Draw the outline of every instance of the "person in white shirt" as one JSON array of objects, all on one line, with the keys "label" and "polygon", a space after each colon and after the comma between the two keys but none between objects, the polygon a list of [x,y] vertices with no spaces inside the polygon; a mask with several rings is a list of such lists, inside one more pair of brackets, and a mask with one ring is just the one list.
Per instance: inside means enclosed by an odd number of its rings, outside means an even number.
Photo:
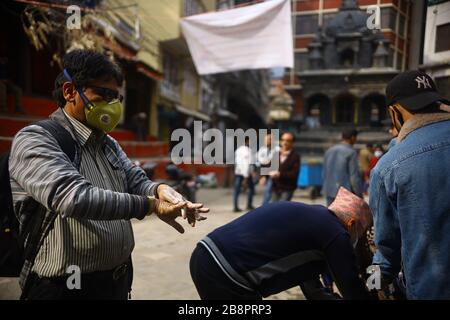
[{"label": "person in white shirt", "polygon": [[243,182],[246,182],[248,188],[247,209],[252,210],[254,205],[252,205],[254,193],[253,168],[253,164],[254,164],[252,152],[249,146],[249,140],[247,136],[245,139],[245,145],[240,146],[235,153],[235,173],[234,196],[233,198],[234,202],[234,212],[239,212],[243,211],[239,207],[238,202]]},{"label": "person in white shirt", "polygon": [[[258,153],[258,162],[261,167],[270,167],[271,163],[274,153],[279,152],[279,146],[272,147],[272,134],[268,133],[265,138],[265,145],[261,147]],[[263,205],[270,203],[272,196],[272,178],[269,176],[264,176],[260,181],[260,185],[265,186],[264,190],[262,206]]]}]

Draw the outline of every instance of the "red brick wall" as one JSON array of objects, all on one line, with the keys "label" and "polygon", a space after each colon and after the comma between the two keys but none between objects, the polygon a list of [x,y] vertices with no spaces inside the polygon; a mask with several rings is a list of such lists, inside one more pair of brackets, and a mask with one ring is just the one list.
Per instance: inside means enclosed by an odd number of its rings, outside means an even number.
[{"label": "red brick wall", "polygon": [[[297,1],[294,9],[298,12],[315,10],[319,10],[320,0],[307,0],[305,1]],[[323,7],[325,9],[336,9],[340,7],[342,3],[342,0],[324,0]],[[388,4],[393,3],[397,6],[401,5],[399,6],[405,13],[407,4],[406,0],[381,0],[381,4]],[[359,0],[358,2],[360,6],[373,5],[379,2],[376,0]]]},{"label": "red brick wall", "polygon": [[395,42],[396,37],[394,33],[390,31],[386,31],[388,32],[383,32],[384,35],[386,39],[389,39],[394,46]]},{"label": "red brick wall", "polygon": [[398,46],[397,46],[399,50],[403,51],[404,47],[404,40],[403,40],[400,38],[398,38]]},{"label": "red brick wall", "polygon": [[378,3],[377,0],[359,0],[359,2],[358,2],[360,6],[371,5],[377,4]]},{"label": "red brick wall", "polygon": [[339,8],[341,6],[342,0],[324,0],[324,5],[323,3],[324,9],[330,9]]},{"label": "red brick wall", "polygon": [[296,2],[296,10],[299,11],[303,11],[318,10],[319,8],[320,1],[318,0],[310,0],[306,1],[300,1]]},{"label": "red brick wall", "polygon": [[407,5],[408,7],[407,1],[403,0],[400,0],[400,9],[403,13],[407,13]]},{"label": "red brick wall", "polygon": [[299,49],[302,48],[307,48],[310,43],[313,39],[313,37],[308,37],[310,38],[296,38],[295,41],[295,48]]},{"label": "red brick wall", "polygon": [[294,110],[294,114],[303,114],[304,112],[304,104],[303,95],[301,91],[291,93],[295,103]]}]

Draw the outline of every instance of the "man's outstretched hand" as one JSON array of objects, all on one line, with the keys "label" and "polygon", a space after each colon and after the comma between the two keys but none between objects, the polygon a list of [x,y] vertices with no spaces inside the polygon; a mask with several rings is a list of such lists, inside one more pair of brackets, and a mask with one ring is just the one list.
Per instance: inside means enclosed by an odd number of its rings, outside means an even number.
[{"label": "man's outstretched hand", "polygon": [[[205,208],[203,204],[199,203],[193,203],[184,199],[184,197],[170,186],[164,184],[158,185],[157,193],[159,200],[167,202],[171,204],[176,205],[182,204],[185,205],[181,207],[181,215],[183,219],[187,219],[189,224],[194,227],[197,221],[202,221],[208,219],[200,214],[209,213],[209,208]],[[175,228],[180,232],[181,229]]]},{"label": "man's outstretched hand", "polygon": [[184,233],[184,228],[175,220],[182,215],[181,210],[186,207],[186,203],[182,203],[174,204],[151,197],[149,197],[150,209],[150,213],[155,213],[158,217],[160,219],[174,228],[180,233]]},{"label": "man's outstretched hand", "polygon": [[207,218],[201,215],[210,212],[209,208],[205,208],[203,204],[201,203],[193,203],[189,201],[186,202],[186,206],[182,211],[182,215],[183,219],[187,219],[189,224],[193,227],[195,227],[196,221],[202,221],[207,219]]}]

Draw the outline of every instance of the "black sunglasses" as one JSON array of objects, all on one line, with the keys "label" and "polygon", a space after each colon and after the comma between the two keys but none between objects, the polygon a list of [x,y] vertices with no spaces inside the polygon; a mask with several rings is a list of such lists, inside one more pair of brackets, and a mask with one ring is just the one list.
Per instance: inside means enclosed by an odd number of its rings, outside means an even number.
[{"label": "black sunglasses", "polygon": [[95,94],[96,94],[102,97],[105,101],[110,102],[116,100],[120,100],[118,101],[123,102],[123,95],[122,95],[116,90],[111,89],[107,88],[89,85],[87,85],[84,90],[87,88],[91,88]]}]

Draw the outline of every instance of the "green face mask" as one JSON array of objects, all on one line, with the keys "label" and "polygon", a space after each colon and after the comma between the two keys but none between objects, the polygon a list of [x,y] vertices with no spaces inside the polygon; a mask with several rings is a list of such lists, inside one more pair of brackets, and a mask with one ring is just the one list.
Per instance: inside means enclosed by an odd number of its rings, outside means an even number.
[{"label": "green face mask", "polygon": [[[84,108],[87,122],[88,125],[92,127],[103,131],[107,133],[111,132],[118,124],[122,115],[123,109],[122,103],[117,99],[110,101],[111,102],[102,101],[94,103],[89,100],[85,95],[82,90],[78,88],[76,89],[80,96],[86,108]],[[64,69],[63,72],[65,76],[69,81],[73,83],[72,78],[66,69]]]},{"label": "green face mask", "polygon": [[87,124],[92,127],[103,131],[106,133],[111,132],[118,124],[122,115],[123,108],[121,102],[118,100],[114,100],[110,102],[103,101],[96,103],[91,103],[85,107],[85,112]]}]

